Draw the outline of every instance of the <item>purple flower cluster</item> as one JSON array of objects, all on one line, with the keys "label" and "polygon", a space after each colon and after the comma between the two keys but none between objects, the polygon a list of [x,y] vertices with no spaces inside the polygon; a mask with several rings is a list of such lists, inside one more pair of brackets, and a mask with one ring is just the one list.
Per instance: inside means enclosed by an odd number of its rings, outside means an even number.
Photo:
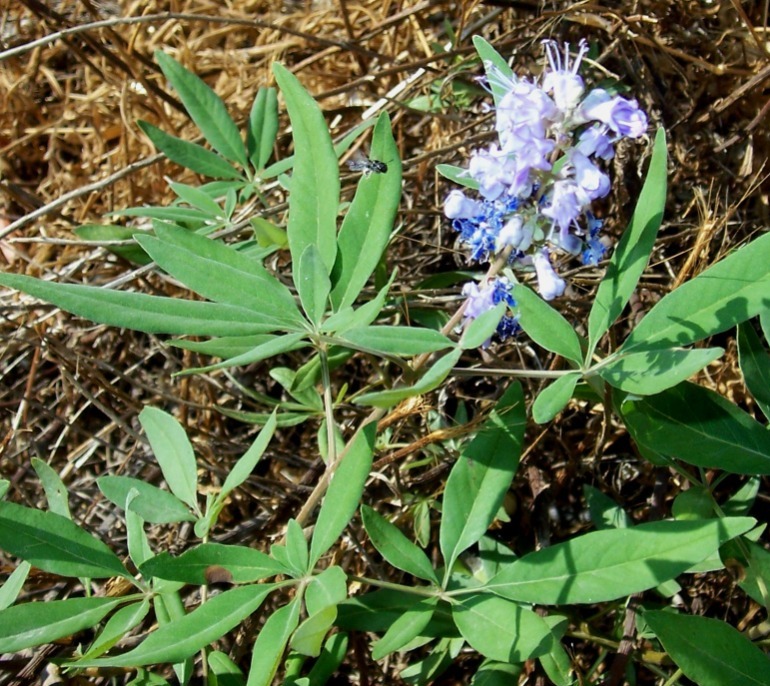
[{"label": "purple flower cluster", "polygon": [[[599,236],[602,223],[591,213],[592,202],[609,194],[610,180],[599,164],[613,158],[615,142],[625,137],[638,138],[647,130],[647,118],[636,102],[599,88],[588,91],[578,71],[588,46],[583,40],[573,60],[566,43],[561,51],[555,42],[545,41],[548,66],[539,82],[518,77],[490,63],[485,64],[489,87],[495,98],[495,128],[498,140],[485,149],[474,151],[464,174],[481,197],[475,199],[456,189],[448,193],[443,210],[469,251],[471,261],[488,262],[506,250],[510,267],[534,269],[541,296],[548,301],[563,294],[567,283],[556,273],[551,261],[551,252],[580,256],[584,264],[597,265],[607,249]],[[510,279],[494,277],[490,283],[468,284],[462,292],[470,299],[464,313],[467,322],[504,299],[512,305]],[[504,319],[498,332],[503,337],[516,329],[510,318]]]}]

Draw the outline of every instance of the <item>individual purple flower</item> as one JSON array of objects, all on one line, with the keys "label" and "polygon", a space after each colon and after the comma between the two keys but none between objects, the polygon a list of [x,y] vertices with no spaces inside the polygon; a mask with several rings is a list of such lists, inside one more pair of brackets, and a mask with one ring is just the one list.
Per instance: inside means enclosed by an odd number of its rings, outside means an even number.
[{"label": "individual purple flower", "polygon": [[541,211],[542,215],[549,218],[562,230],[567,230],[581,213],[582,207],[578,185],[571,179],[562,179],[554,182],[551,191],[548,196],[546,204]]},{"label": "individual purple flower", "polygon": [[608,127],[601,124],[597,124],[584,130],[580,135],[575,148],[586,156],[594,156],[605,161],[611,160],[614,156],[613,142],[607,134]]},{"label": "individual purple flower", "polygon": [[636,100],[629,100],[619,96],[612,96],[606,90],[597,88],[591,91],[579,107],[579,117],[584,121],[598,121],[606,125],[617,135],[637,138],[643,135],[647,128],[647,118],[645,113],[640,109]]},{"label": "individual purple flower", "polygon": [[585,88],[583,79],[577,74],[583,57],[588,50],[588,43],[584,40],[580,41],[578,53],[572,62],[570,61],[569,44],[565,43],[563,47],[564,52],[563,57],[558,49],[558,44],[554,41],[544,41],[547,56],[551,69],[546,75],[543,81],[543,88],[547,93],[552,93],[555,104],[565,114],[571,112],[579,103]]},{"label": "individual purple flower", "polygon": [[587,239],[585,247],[581,254],[582,263],[588,266],[596,266],[600,262],[607,250],[606,246],[597,238],[591,237]]},{"label": "individual purple flower", "polygon": [[524,219],[518,214],[514,214],[506,223],[498,233],[496,248],[498,252],[507,246],[511,246],[514,250],[524,252],[531,246],[535,228],[531,222],[525,223]]},{"label": "individual purple flower", "polygon": [[512,139],[519,142],[514,147],[524,147],[532,138],[545,139],[550,126],[559,119],[560,113],[557,106],[544,90],[526,80],[517,80],[510,89],[499,101],[496,111],[496,129],[500,137],[501,144],[506,148]]},{"label": "individual purple flower", "polygon": [[566,283],[556,272],[551,264],[548,250],[544,248],[531,257],[535,268],[538,284],[538,289],[544,300],[549,301],[562,295],[566,287]]},{"label": "individual purple flower", "polygon": [[581,201],[583,206],[589,205],[591,201],[604,197],[608,194],[611,186],[609,177],[603,172],[582,152],[572,149],[569,154],[569,163],[573,169],[575,181],[580,190],[578,196],[582,194]]},{"label": "individual purple flower", "polygon": [[479,192],[486,200],[495,200],[506,190],[512,178],[512,168],[505,155],[501,154],[497,146],[493,145],[487,150],[482,150],[474,152],[469,163],[468,171],[471,178],[479,183]]},{"label": "individual purple flower", "polygon": [[476,282],[467,282],[462,289],[462,295],[467,298],[467,304],[464,313],[465,320],[471,320],[475,319],[485,312],[494,308],[495,304],[494,299],[494,287],[491,285],[486,285],[481,289]]},{"label": "individual purple flower", "polygon": [[599,238],[599,233],[604,222],[596,218],[592,213],[588,212],[586,215],[586,225],[588,232],[588,237],[585,243],[585,247],[581,254],[581,258],[584,264],[590,266],[596,266],[606,254],[607,248]]},{"label": "individual purple flower", "polygon": [[475,217],[481,214],[483,210],[483,205],[480,201],[469,199],[462,191],[456,190],[452,190],[447,196],[444,203],[444,214],[450,219],[467,219]]}]

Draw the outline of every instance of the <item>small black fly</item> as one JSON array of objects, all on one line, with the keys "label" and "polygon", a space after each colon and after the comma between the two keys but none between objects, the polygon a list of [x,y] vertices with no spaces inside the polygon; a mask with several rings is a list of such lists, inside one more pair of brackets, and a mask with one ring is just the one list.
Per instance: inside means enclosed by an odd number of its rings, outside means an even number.
[{"label": "small black fly", "polygon": [[374,173],[381,174],[388,172],[388,167],[386,163],[378,160],[369,159],[362,155],[358,155],[356,159],[352,159],[347,162],[348,168],[352,171],[359,171],[368,174]]}]

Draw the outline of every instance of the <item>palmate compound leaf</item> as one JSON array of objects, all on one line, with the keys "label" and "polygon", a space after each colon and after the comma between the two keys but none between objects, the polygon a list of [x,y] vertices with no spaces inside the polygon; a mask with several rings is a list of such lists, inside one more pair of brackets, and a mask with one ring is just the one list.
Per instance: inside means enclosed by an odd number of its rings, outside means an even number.
[{"label": "palmate compound leaf", "polygon": [[617,599],[652,588],[681,574],[716,551],[721,544],[753,528],[757,523],[753,518],[736,517],[701,521],[658,521],[627,528],[595,531],[529,554],[512,562],[486,584],[484,589],[515,601],[543,604],[594,603]]},{"label": "palmate compound leaf", "polygon": [[725,622],[715,619],[663,611],[645,611],[643,617],[658,637],[669,655],[686,676],[701,686],[725,686],[732,683],[738,686],[770,686],[770,658],[742,634]]},{"label": "palmate compound leaf", "polygon": [[118,557],[101,541],[82,529],[69,519],[53,512],[31,509],[11,502],[0,502],[0,549],[24,560],[44,571],[69,577],[104,578],[119,576],[133,580],[132,576],[125,568]]},{"label": "palmate compound leaf", "polygon": [[134,667],[152,664],[181,662],[193,655],[230,631],[259,607],[267,595],[276,587],[273,583],[236,587],[214,596],[188,614],[184,614],[162,625],[135,648],[119,656],[73,662],[70,666],[79,668],[90,667]]}]

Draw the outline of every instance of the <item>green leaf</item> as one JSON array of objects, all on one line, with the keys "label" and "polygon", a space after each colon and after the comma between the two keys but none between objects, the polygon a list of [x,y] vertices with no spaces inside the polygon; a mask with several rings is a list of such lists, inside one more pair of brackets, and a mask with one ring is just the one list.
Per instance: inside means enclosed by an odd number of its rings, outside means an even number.
[{"label": "green leaf", "polygon": [[298,597],[291,602],[272,613],[265,623],[257,638],[252,650],[252,659],[247,682],[247,686],[269,686],[272,682],[290,637],[298,623],[301,604]]},{"label": "green leaf", "polygon": [[589,351],[586,359],[590,359],[598,341],[620,315],[634,290],[640,276],[647,265],[658,230],[662,221],[667,189],[666,177],[667,165],[666,139],[664,129],[659,128],[656,134],[652,157],[642,191],[629,225],[615,249],[605,274],[599,286],[589,317]]},{"label": "green leaf", "polygon": [[164,74],[177,92],[189,115],[211,146],[226,158],[243,166],[247,166],[246,152],[237,126],[230,117],[222,100],[207,84],[168,55],[158,50],[155,54],[155,58]]},{"label": "green leaf", "polygon": [[226,219],[226,214],[221,206],[205,191],[200,188],[181,183],[173,182],[168,182],[171,188],[181,201],[209,216],[211,220],[222,220]]},{"label": "green leaf", "polygon": [[635,352],[665,347],[684,346],[729,329],[759,313],[770,301],[770,235],[766,234],[734,252],[664,297],[646,314],[621,347],[621,352]]},{"label": "green leaf", "polygon": [[505,662],[521,662],[546,653],[551,648],[552,636],[550,628],[542,618],[534,612],[508,600],[488,594],[480,594],[466,598],[452,605],[452,616],[462,635],[475,650],[492,659]]},{"label": "green leaf", "polygon": [[285,574],[287,570],[283,566],[261,551],[248,547],[210,543],[204,543],[185,552],[177,558],[164,552],[148,560],[139,568],[144,576],[201,585],[208,583],[207,570],[213,567],[223,568],[230,575],[233,583],[248,583],[279,574]]},{"label": "green leaf", "polygon": [[260,87],[250,112],[247,134],[247,148],[250,161],[256,170],[260,170],[264,168],[272,153],[278,129],[279,122],[278,117],[277,92],[274,88]]},{"label": "green leaf", "polygon": [[588,506],[592,522],[597,529],[620,528],[630,527],[633,523],[629,516],[614,500],[597,489],[587,484],[583,484],[583,490],[584,496]]},{"label": "green leaf", "polygon": [[230,358],[247,353],[256,347],[274,339],[271,334],[256,334],[248,336],[225,336],[213,339],[201,341],[177,340],[167,341],[168,345],[214,357]]},{"label": "green leaf", "polygon": [[437,164],[435,167],[436,171],[445,178],[457,184],[474,190],[478,190],[480,186],[478,181],[476,181],[470,177],[467,168],[459,167],[448,164]]},{"label": "green leaf", "polygon": [[504,302],[500,302],[492,309],[484,312],[465,326],[459,345],[464,350],[474,349],[485,345],[496,331],[498,325],[506,311],[508,305]]},{"label": "green leaf", "polygon": [[580,368],[582,360],[582,350],[580,341],[572,325],[557,311],[525,285],[519,284],[514,287],[512,295],[515,300],[519,316],[519,322],[524,330],[538,345],[571,361]]},{"label": "green leaf", "polygon": [[385,408],[391,407],[408,398],[423,394],[433,390],[438,387],[449,374],[454,366],[461,356],[463,351],[458,348],[448,353],[434,362],[417,382],[411,386],[399,387],[384,391],[364,394],[356,398],[356,403],[362,405],[368,405]]},{"label": "green leaf", "polygon": [[526,422],[523,392],[520,383],[512,383],[493,409],[479,432],[465,449],[453,468],[447,481],[444,495],[440,533],[440,546],[448,574],[460,553],[478,541],[484,534],[496,515],[518,467]]},{"label": "green leaf", "polygon": [[657,521],[622,529],[608,529],[589,533],[529,554],[511,563],[483,588],[512,600],[541,604],[596,603],[620,598],[649,589],[677,576],[715,552],[722,543],[751,529],[757,522],[751,518],[727,518],[718,520],[692,521]]},{"label": "green leaf", "polygon": [[7,578],[0,588],[0,610],[3,610],[15,603],[31,568],[30,562],[22,561]]},{"label": "green leaf", "polygon": [[640,395],[651,395],[667,389],[685,380],[721,356],[725,352],[721,347],[696,349],[661,349],[620,355],[600,367],[599,376],[613,386],[629,393]]},{"label": "green leaf", "polygon": [[180,375],[198,373],[204,373],[220,369],[250,364],[287,352],[303,348],[308,346],[305,333],[293,333],[279,336],[274,336],[249,351],[215,364],[197,368],[192,368],[179,372]]},{"label": "green leaf", "polygon": [[401,326],[376,325],[358,328],[353,328],[346,330],[338,342],[341,346],[349,342],[354,349],[377,354],[403,356],[410,356],[433,352],[455,346],[453,342],[441,333],[432,329]]},{"label": "green leaf", "polygon": [[319,251],[315,245],[309,243],[304,250],[298,262],[294,262],[294,271],[293,275],[302,306],[309,320],[317,326],[320,322],[326,310],[328,297],[331,289],[331,282]]},{"label": "green leaf", "polygon": [[572,372],[559,377],[540,392],[534,402],[532,408],[532,415],[535,422],[542,424],[551,421],[570,401],[576,386],[582,375],[582,372]]},{"label": "green leaf", "polygon": [[158,524],[173,523],[184,521],[195,521],[196,517],[191,513],[187,506],[175,496],[167,491],[158,488],[146,482],[130,477],[106,475],[97,479],[97,485],[106,498],[123,510],[130,489],[136,489],[138,496],[132,500],[132,510],[141,516],[145,521]]},{"label": "green leaf", "polygon": [[391,653],[400,649],[421,634],[432,618],[439,598],[426,598],[413,606],[398,618],[390,627],[383,637],[372,645],[372,659],[379,660]]},{"label": "green leaf", "polygon": [[310,547],[310,567],[314,566],[319,559],[336,541],[352,518],[358,506],[372,463],[374,442],[376,431],[376,423],[369,423],[354,436],[346,452],[341,455],[339,464],[333,474],[317,518]]},{"label": "green leaf", "polygon": [[207,656],[209,671],[209,677],[208,686],[245,686],[245,679],[241,671],[228,655],[220,651],[211,651]]},{"label": "green leaf", "polygon": [[337,670],[344,659],[347,651],[348,639],[348,635],[342,632],[338,632],[329,637],[325,643],[320,655],[313,666],[308,675],[309,682],[311,686],[323,686]]},{"label": "green leaf", "polygon": [[745,384],[766,418],[770,418],[770,356],[750,322],[745,322],[739,325],[737,338],[740,368],[743,375]]},{"label": "green leaf", "polygon": [[157,149],[165,154],[168,159],[194,172],[211,178],[222,179],[240,180],[244,178],[243,174],[219,155],[200,145],[183,140],[167,133],[155,126],[139,119],[138,125]]},{"label": "green leaf", "polygon": [[645,611],[643,617],[658,637],[670,656],[686,676],[701,686],[724,686],[728,684],[766,686],[770,685],[770,659],[763,651],[730,625],[722,621],[705,617],[684,615],[665,611]]},{"label": "green leaf", "polygon": [[93,660],[79,660],[69,665],[76,668],[95,667],[133,667],[151,664],[182,662],[226,634],[247,617],[257,610],[265,598],[274,588],[274,584],[260,584],[234,588],[214,596],[191,612],[162,625],[135,648],[121,655]]},{"label": "green leaf", "polygon": [[139,602],[133,603],[125,606],[116,611],[106,624],[84,655],[82,659],[92,659],[97,657],[113,647],[133,629],[138,626],[149,612],[150,601],[146,598]]},{"label": "green leaf", "polygon": [[702,486],[693,484],[685,491],[679,493],[674,500],[671,507],[671,512],[674,518],[678,520],[695,520],[711,518],[715,516],[714,501],[710,491]]},{"label": "green leaf", "polygon": [[200,513],[197,501],[197,467],[193,448],[183,427],[169,414],[159,409],[148,406],[143,409],[139,416],[139,421],[146,434],[156,459],[171,491],[197,513]]},{"label": "green leaf", "polygon": [[0,653],[13,653],[28,648],[52,642],[65,637],[69,637],[83,630],[92,628],[113,609],[126,601],[126,598],[102,598],[90,597],[40,602],[24,603],[0,611]]},{"label": "green leaf", "polygon": [[153,554],[148,538],[144,530],[144,519],[132,509],[132,502],[139,497],[139,492],[133,488],[128,493],[125,504],[125,514],[127,538],[127,544],[129,556],[134,564],[138,566],[154,555]]},{"label": "green leaf", "polygon": [[393,566],[417,577],[439,585],[439,582],[434,569],[424,552],[413,543],[395,526],[370,507],[362,504],[361,511],[362,521],[372,544],[387,562]]},{"label": "green leaf", "polygon": [[505,87],[498,75],[502,76],[504,80],[513,78],[513,71],[507,62],[485,39],[478,35],[474,35],[472,40],[478,54],[482,61],[493,96],[496,107],[501,99],[511,89]]},{"label": "green leaf", "polygon": [[338,250],[332,276],[334,284],[331,294],[331,299],[335,312],[353,304],[382,257],[391,235],[401,196],[402,184],[402,171],[398,148],[393,138],[388,113],[382,113],[378,118],[373,134],[371,152],[372,157],[387,163],[387,172],[383,174],[364,174],[359,182],[355,196],[343,220],[338,237]]},{"label": "green leaf", "polygon": [[120,560],[103,542],[86,532],[66,517],[51,512],[32,509],[8,502],[0,502],[0,549],[24,560],[44,571],[69,577],[106,578],[113,576],[120,576],[132,579]]},{"label": "green leaf", "polygon": [[722,512],[727,516],[743,516],[748,514],[754,503],[760,487],[761,479],[758,477],[751,477],[722,505]]},{"label": "green leaf", "polygon": [[274,411],[257,436],[249,449],[237,461],[228,474],[218,496],[218,500],[223,500],[232,491],[246,481],[252,473],[256,465],[262,456],[273,436],[276,426],[276,411]]},{"label": "green leaf", "polygon": [[51,303],[69,312],[102,324],[127,328],[148,333],[161,333],[187,335],[216,336],[256,334],[273,328],[257,321],[252,311],[243,308],[220,304],[176,299],[74,284],[52,283],[21,275],[0,273],[0,285],[14,288]]},{"label": "green leaf", "polygon": [[302,254],[308,245],[315,245],[327,270],[330,274],[337,253],[336,226],[340,187],[338,162],[324,118],[317,104],[302,86],[295,76],[280,64],[273,63],[274,75],[284,97],[292,126],[295,152],[289,204],[288,236],[293,263],[298,266]]},{"label": "green leaf", "polygon": [[486,659],[479,668],[470,683],[470,686],[509,686],[512,684],[517,683],[522,671],[522,664],[513,664]]},{"label": "green leaf", "polygon": [[312,657],[316,657],[320,655],[324,638],[333,625],[337,615],[337,607],[333,605],[324,608],[306,618],[295,631],[290,642],[291,648],[298,653]]},{"label": "green leaf", "polygon": [[267,271],[260,263],[225,244],[172,225],[157,225],[156,230],[157,238],[141,235],[137,240],[158,265],[197,293],[211,300],[249,309],[260,316],[251,318],[265,324],[272,323],[275,328],[303,328],[304,321],[289,290]]},{"label": "green leaf", "polygon": [[307,612],[312,615],[329,606],[336,606],[347,598],[347,576],[341,567],[333,565],[319,574],[312,577],[311,581],[306,588],[305,601]]},{"label": "green leaf", "polygon": [[31,461],[33,467],[43,486],[50,511],[72,520],[69,508],[67,489],[57,472],[46,463],[38,458],[34,457]]},{"label": "green leaf", "polygon": [[292,570],[296,572],[296,576],[300,577],[308,573],[309,567],[308,546],[301,527],[295,519],[289,519],[285,537],[286,554],[289,565]]},{"label": "green leaf", "polygon": [[140,246],[132,239],[138,231],[135,227],[127,227],[116,225],[109,225],[85,224],[74,229],[74,233],[84,241],[104,242],[109,241],[130,241],[130,244],[105,246],[110,252],[124,259],[141,265],[148,264],[151,260]]},{"label": "green leaf", "polygon": [[770,432],[748,414],[715,392],[686,382],[653,396],[625,401],[622,407],[624,421],[636,442],[654,451],[701,467],[722,469],[732,473],[753,475],[770,473]]},{"label": "green leaf", "polygon": [[169,686],[169,682],[162,677],[156,674],[148,672],[140,668],[137,672],[137,676],[129,682],[126,686]]}]

